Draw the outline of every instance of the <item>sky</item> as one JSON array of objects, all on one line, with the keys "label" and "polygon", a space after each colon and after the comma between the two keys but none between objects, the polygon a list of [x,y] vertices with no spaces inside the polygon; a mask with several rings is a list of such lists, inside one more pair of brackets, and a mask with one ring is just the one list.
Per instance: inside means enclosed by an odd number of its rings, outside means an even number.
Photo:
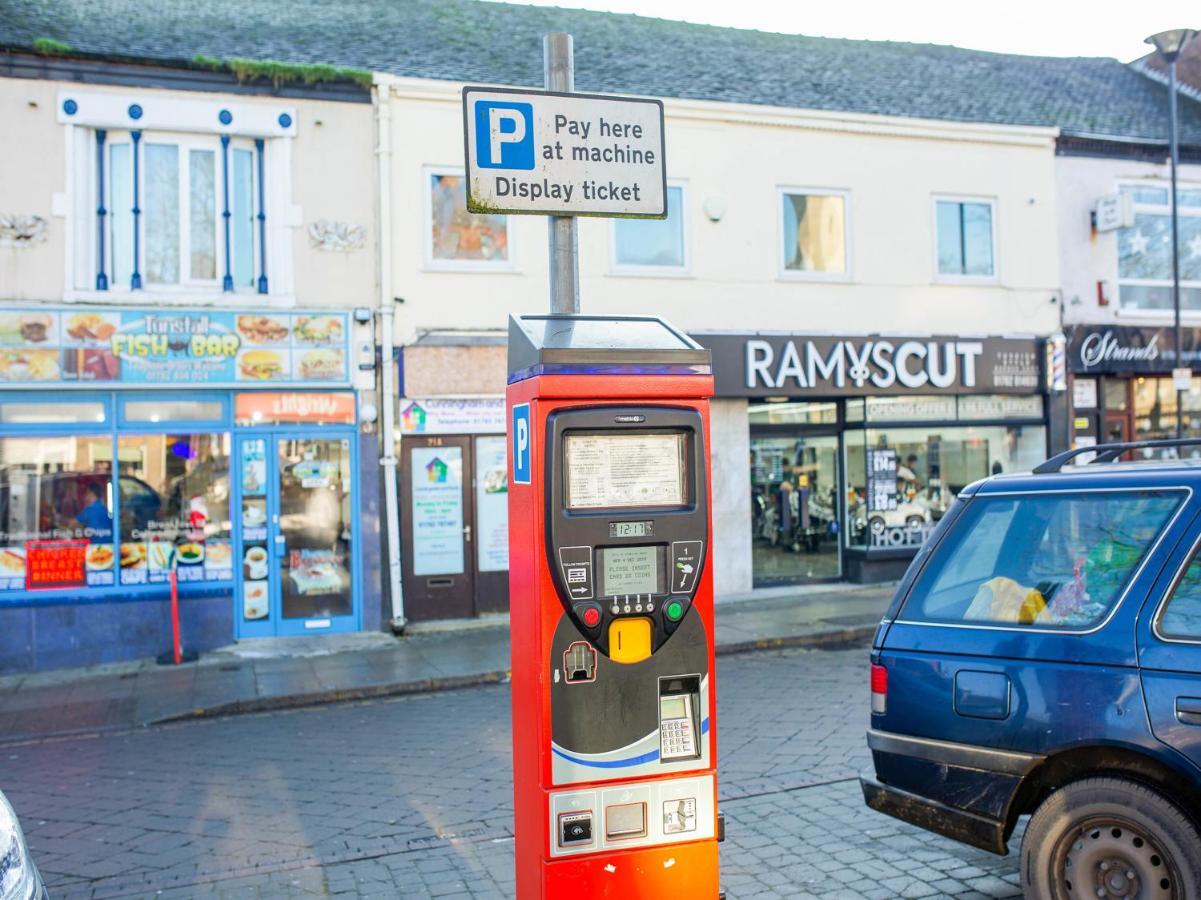
[{"label": "sky", "polygon": [[998,52],[1059,56],[1109,56],[1127,63],[1151,50],[1142,39],[1159,31],[1183,27],[1201,28],[1201,2],[1188,0],[987,0],[726,0],[508,0],[544,6],[557,6],[637,14],[713,25],[816,36],[945,44]]}]

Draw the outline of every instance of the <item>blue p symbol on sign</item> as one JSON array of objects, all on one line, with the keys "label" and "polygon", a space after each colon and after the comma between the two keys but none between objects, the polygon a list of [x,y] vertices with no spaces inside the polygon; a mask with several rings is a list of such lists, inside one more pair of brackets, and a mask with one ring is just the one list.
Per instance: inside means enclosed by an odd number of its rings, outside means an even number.
[{"label": "blue p symbol on sign", "polygon": [[531,484],[531,447],[530,408],[528,403],[513,406],[512,410],[511,433],[513,464],[513,483],[518,484]]},{"label": "blue p symbol on sign", "polygon": [[531,170],[535,167],[534,133],[532,105],[528,103],[506,102],[490,100],[480,100],[475,103],[476,158],[478,167]]}]

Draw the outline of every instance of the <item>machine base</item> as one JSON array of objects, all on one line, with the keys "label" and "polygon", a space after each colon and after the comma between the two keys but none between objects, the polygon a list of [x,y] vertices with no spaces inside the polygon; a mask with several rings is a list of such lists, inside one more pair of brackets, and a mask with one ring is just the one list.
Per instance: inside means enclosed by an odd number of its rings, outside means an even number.
[{"label": "machine base", "polygon": [[544,864],[540,897],[555,900],[566,898],[573,900],[591,900],[596,897],[611,900],[662,900],[665,896],[704,900],[719,897],[718,868],[718,845],[716,839],[696,842],[642,848],[555,860]]}]

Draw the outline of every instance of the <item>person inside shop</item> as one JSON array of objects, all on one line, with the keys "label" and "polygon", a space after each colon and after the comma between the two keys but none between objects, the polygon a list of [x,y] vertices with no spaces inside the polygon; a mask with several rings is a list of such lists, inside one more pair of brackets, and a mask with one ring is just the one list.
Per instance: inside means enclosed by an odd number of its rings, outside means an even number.
[{"label": "person inside shop", "polygon": [[905,463],[897,466],[898,493],[904,497],[915,497],[921,486],[917,477],[918,459],[917,454],[911,453],[906,458]]},{"label": "person inside shop", "polygon": [[80,526],[85,529],[85,535],[94,541],[101,542],[111,540],[113,532],[111,515],[101,496],[99,488],[91,483],[84,488],[84,506],[76,518]]}]

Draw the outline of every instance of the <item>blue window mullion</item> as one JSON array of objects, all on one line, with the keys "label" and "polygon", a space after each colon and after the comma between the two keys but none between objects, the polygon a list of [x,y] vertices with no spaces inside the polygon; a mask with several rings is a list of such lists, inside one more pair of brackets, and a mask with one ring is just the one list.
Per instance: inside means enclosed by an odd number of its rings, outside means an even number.
[{"label": "blue window mullion", "polygon": [[96,288],[99,292],[108,290],[108,279],[105,269],[105,243],[104,238],[107,212],[104,202],[104,148],[106,136],[106,131],[99,128],[96,132],[97,154],[97,181],[98,257],[96,281]]},{"label": "blue window mullion", "polygon": [[131,283],[131,289],[137,290],[142,288],[142,279],[139,269],[139,236],[140,222],[139,167],[139,147],[141,136],[141,130],[135,130],[131,132],[132,142],[132,177],[133,199],[132,209],[133,227],[133,253]]},{"label": "blue window mullion", "polygon": [[255,141],[258,169],[258,207],[257,218],[259,226],[260,248],[260,273],[257,289],[260,294],[268,294],[268,279],[266,273],[266,247],[265,217],[264,161],[264,139],[256,139]]},{"label": "blue window mullion", "polygon": [[222,153],[223,207],[224,263],[223,292],[232,292],[234,288],[231,267],[231,217],[229,195],[229,149],[230,137],[226,135],[221,135]]}]

